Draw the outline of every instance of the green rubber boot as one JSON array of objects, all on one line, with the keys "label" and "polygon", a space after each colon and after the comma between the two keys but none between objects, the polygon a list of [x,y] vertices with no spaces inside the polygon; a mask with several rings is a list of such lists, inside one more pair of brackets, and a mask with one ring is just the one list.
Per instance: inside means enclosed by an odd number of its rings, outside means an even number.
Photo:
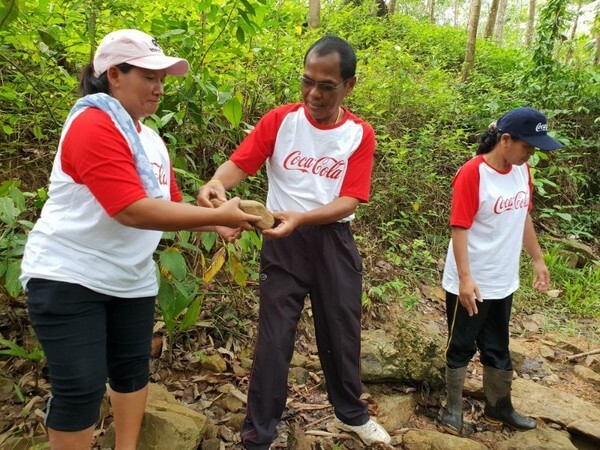
[{"label": "green rubber boot", "polygon": [[462,397],[463,387],[466,375],[467,366],[454,369],[446,367],[446,378],[447,404],[440,421],[443,429],[451,434],[460,436],[463,428],[463,401]]},{"label": "green rubber boot", "polygon": [[486,404],[484,412],[486,418],[493,422],[500,422],[519,430],[528,430],[535,429],[537,425],[535,420],[529,417],[523,416],[516,412],[512,405],[511,396],[511,390],[513,371],[505,371],[493,368],[488,366],[484,366],[483,377],[483,382],[484,392],[486,399]]}]

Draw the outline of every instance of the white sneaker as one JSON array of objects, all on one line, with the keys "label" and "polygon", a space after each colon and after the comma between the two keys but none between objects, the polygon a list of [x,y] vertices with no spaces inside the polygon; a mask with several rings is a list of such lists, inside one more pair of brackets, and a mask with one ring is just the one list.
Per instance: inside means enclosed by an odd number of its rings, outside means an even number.
[{"label": "white sneaker", "polygon": [[391,444],[391,438],[384,428],[372,419],[360,426],[353,426],[345,424],[336,417],[335,420],[335,426],[342,430],[355,433],[365,444],[370,445],[378,442],[382,442],[387,444]]}]

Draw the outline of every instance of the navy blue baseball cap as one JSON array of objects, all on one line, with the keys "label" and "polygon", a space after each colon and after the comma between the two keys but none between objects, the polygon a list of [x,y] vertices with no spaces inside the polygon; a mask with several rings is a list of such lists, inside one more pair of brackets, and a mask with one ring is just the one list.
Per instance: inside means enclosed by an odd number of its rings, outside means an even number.
[{"label": "navy blue baseball cap", "polygon": [[555,150],[564,147],[559,142],[547,134],[548,129],[547,120],[544,114],[533,108],[529,107],[519,107],[509,111],[499,119],[496,124],[498,131],[502,133],[508,133],[514,138],[522,140],[528,144],[545,151]]}]

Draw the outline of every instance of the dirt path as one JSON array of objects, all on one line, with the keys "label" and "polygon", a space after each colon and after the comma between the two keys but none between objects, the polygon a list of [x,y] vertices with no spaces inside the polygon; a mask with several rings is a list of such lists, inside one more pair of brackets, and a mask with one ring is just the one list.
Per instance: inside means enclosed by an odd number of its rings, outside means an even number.
[{"label": "dirt path", "polygon": [[[155,358],[151,361],[152,381],[163,385],[181,401],[193,409],[200,411],[221,426],[220,438],[225,448],[240,449],[238,429],[230,424],[235,423],[232,417],[243,417],[244,405],[238,405],[238,410],[228,410],[221,401],[225,384],[231,385],[244,394],[247,390],[252,342],[229,342],[217,349],[211,344],[212,339],[201,329],[196,335],[190,335],[184,347],[175,350],[173,363],[168,363],[165,352],[161,352],[160,330],[155,341]],[[585,358],[571,362],[566,361],[566,356],[600,347],[599,342],[584,336],[597,336],[597,323],[582,323],[582,328],[575,333],[548,331],[529,317],[514,317],[512,340],[519,345],[519,351],[532,361],[539,360],[540,355],[546,355],[547,369],[556,375],[552,387],[574,395],[600,407],[600,390],[597,385],[576,375],[574,367],[585,362]],[[22,437],[25,444],[13,448],[18,449],[32,448],[32,443],[45,441],[43,422],[45,404],[49,394],[49,385],[44,377],[42,369],[23,359],[1,357],[0,365],[0,448],[4,448],[17,437]],[[289,435],[304,441],[307,449],[360,449],[365,447],[350,435],[341,434],[331,427],[332,415],[324,389],[324,380],[321,371],[296,372],[290,386],[288,407],[279,428],[280,435],[273,448],[287,448]],[[436,421],[441,393],[428,391],[426,387],[397,384],[389,384],[384,386],[366,386],[366,392],[376,392],[382,389],[397,393],[417,393],[418,403],[410,420],[403,429],[389,430],[398,437],[410,429],[439,430]],[[483,401],[479,399],[467,398],[470,409],[466,416],[466,436],[493,449],[514,432],[501,427],[491,427],[482,418]],[[317,360],[316,349],[310,327],[309,311],[305,311],[298,333],[296,349],[308,362]],[[0,331],[5,338],[29,333],[25,310],[13,310],[10,317],[5,313],[0,318]],[[388,304],[366,313],[365,325],[372,328],[384,320],[393,320],[394,314],[402,314],[402,310]],[[418,306],[419,312],[439,324],[442,330],[446,327],[442,303],[431,298]],[[201,369],[203,355],[218,354],[228,363],[228,369],[225,373],[217,374]],[[99,443],[103,432],[112,420],[106,411],[96,433]],[[525,367],[519,375],[534,379],[539,376],[534,367]],[[480,366],[474,361],[471,368],[474,373],[480,373]],[[584,443],[575,443],[581,450],[593,449]],[[377,405],[371,404],[372,414],[377,415]],[[598,366],[600,355],[596,355],[594,365]]]}]

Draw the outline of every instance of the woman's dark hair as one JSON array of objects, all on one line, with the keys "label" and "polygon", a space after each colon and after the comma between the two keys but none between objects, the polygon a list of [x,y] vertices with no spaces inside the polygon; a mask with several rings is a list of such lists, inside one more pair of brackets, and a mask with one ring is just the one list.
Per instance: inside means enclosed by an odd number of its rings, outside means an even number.
[{"label": "woman's dark hair", "polygon": [[345,40],[336,36],[330,35],[326,35],[311,45],[304,56],[304,63],[305,65],[308,54],[313,50],[320,56],[324,56],[335,52],[339,54],[340,58],[340,66],[341,76],[343,80],[347,80],[355,76],[357,62],[357,58],[353,47]]},{"label": "woman's dark hair", "polygon": [[[502,132],[498,130],[496,122],[492,122],[488,127],[487,130],[482,133],[479,138],[479,144],[476,153],[477,155],[481,154],[485,154],[491,151],[500,140],[500,139],[503,134]],[[510,136],[513,140],[518,139]]]},{"label": "woman's dark hair", "polygon": [[[79,86],[79,94],[82,96],[98,93],[104,93],[110,95],[110,87],[108,81],[106,72],[102,73],[98,78],[94,74],[94,68],[93,63],[89,63],[83,70],[80,77]],[[115,66],[119,70],[124,73],[128,73],[134,66],[127,63],[122,63]]]}]

